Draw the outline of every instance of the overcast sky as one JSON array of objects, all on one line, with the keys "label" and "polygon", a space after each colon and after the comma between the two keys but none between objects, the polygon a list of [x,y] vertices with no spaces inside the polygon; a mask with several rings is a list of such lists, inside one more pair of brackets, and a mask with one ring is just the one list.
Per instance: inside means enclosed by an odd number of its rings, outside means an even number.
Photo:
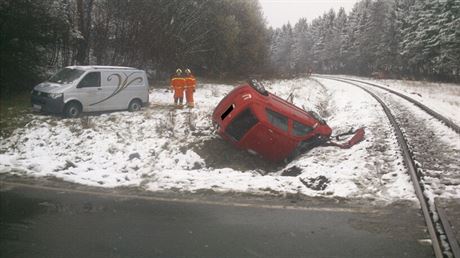
[{"label": "overcast sky", "polygon": [[344,7],[347,14],[358,0],[259,0],[263,9],[264,15],[267,21],[268,26],[277,27],[281,26],[289,21],[293,25],[297,22],[300,17],[306,17],[308,22],[333,8],[337,11],[340,7]]}]

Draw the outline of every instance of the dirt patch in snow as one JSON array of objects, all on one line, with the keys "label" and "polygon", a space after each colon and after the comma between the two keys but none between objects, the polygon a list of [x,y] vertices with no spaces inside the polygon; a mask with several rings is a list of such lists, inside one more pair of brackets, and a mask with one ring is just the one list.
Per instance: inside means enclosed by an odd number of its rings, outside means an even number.
[{"label": "dirt patch in snow", "polygon": [[303,170],[297,166],[292,166],[282,171],[281,176],[284,176],[295,177],[301,174]]},{"label": "dirt patch in snow", "polygon": [[236,148],[229,143],[217,137],[213,137],[213,138],[205,140],[193,148],[196,153],[204,159],[207,167],[214,168],[230,168],[241,171],[256,170],[263,174],[280,170],[286,164],[282,163],[274,163],[264,160],[258,156],[251,154],[244,150],[240,150]]},{"label": "dirt patch in snow", "polygon": [[323,177],[322,175],[315,178],[306,178],[304,179],[300,178],[300,181],[307,187],[311,189],[316,191],[320,191],[325,190],[330,182],[330,180],[324,176]]}]

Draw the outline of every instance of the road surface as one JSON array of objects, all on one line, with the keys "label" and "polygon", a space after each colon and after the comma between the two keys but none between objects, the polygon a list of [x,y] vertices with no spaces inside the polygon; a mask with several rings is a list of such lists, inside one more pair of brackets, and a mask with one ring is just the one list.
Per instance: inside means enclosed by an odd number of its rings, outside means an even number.
[{"label": "road surface", "polygon": [[8,180],[0,182],[0,257],[7,257],[433,257],[432,251],[419,210],[412,204],[398,204],[387,207],[374,207],[363,204],[356,206],[340,202],[324,204],[320,201],[294,203],[286,200],[267,202],[240,197],[225,197],[175,198],[159,197],[154,194],[141,196],[129,193],[92,190],[76,190],[70,187],[63,188],[55,185],[51,187],[34,184],[18,184]]}]

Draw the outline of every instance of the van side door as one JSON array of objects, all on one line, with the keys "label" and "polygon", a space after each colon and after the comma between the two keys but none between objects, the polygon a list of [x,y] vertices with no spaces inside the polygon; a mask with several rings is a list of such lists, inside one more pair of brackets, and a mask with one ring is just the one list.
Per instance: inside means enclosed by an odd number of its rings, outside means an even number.
[{"label": "van side door", "polygon": [[118,98],[118,94],[115,94],[119,88],[124,78],[122,72],[118,70],[112,71],[103,71],[101,74],[101,86],[102,88],[101,93],[103,96],[104,101],[103,103],[106,110],[124,109],[120,106]]},{"label": "van side door", "polygon": [[103,103],[98,103],[102,98],[101,77],[101,73],[97,71],[93,72],[88,72],[80,81],[77,86],[76,93],[77,99],[81,102],[83,107],[83,111],[96,111],[103,110]]}]

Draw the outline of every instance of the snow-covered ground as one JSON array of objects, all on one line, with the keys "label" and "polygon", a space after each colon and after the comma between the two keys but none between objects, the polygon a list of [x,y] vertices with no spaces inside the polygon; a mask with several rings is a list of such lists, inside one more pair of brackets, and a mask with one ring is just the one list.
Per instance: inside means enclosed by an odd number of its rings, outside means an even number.
[{"label": "snow-covered ground", "polygon": [[460,125],[460,85],[451,83],[440,83],[420,81],[400,80],[381,80],[351,76],[341,76],[341,77],[357,79],[385,86],[408,96],[420,102],[430,108],[455,122],[458,125]]},{"label": "snow-covered ground", "polygon": [[[133,186],[150,191],[184,191],[247,192],[255,194],[301,194],[309,196],[357,198],[366,198],[384,203],[402,199],[415,200],[412,186],[403,166],[396,140],[380,105],[362,90],[330,81],[321,85],[311,79],[265,81],[267,89],[285,99],[293,91],[295,104],[316,111],[324,117],[336,133],[347,131],[351,127],[366,127],[366,140],[347,150],[331,147],[316,148],[287,164],[268,171],[241,168],[241,162],[260,161],[258,157],[242,160],[234,156],[235,152],[230,144],[225,143],[214,134],[211,125],[211,114],[220,99],[233,89],[233,85],[200,84],[195,95],[197,105],[195,109],[176,109],[172,104],[172,94],[165,89],[155,89],[150,94],[150,106],[137,113],[115,112],[75,119],[63,119],[53,116],[33,115],[33,120],[24,127],[15,130],[11,136],[0,140],[0,173],[6,173],[42,177],[56,177],[67,181],[102,187]],[[225,166],[209,162],[216,156],[228,159]],[[218,145],[224,147],[219,154],[210,147]],[[295,171],[296,176],[285,176]]]}]

